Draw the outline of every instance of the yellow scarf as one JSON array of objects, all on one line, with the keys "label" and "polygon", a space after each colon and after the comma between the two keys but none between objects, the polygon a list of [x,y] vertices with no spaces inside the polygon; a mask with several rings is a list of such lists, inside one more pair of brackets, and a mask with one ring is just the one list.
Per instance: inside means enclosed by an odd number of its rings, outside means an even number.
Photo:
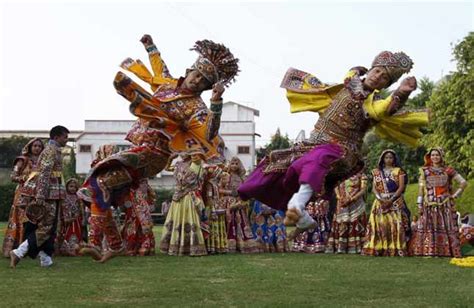
[{"label": "yellow scarf", "polygon": [[[375,128],[375,133],[382,138],[395,142],[400,142],[413,147],[418,146],[418,141],[422,135],[420,128],[428,125],[428,114],[426,111],[404,112],[389,115],[387,111],[393,98],[390,96],[385,99],[374,101],[374,95],[378,91],[374,91],[364,100],[363,105],[364,109],[368,114],[370,118],[376,121]],[[328,108],[336,94],[345,86],[341,84],[329,86],[323,84],[316,87],[308,83],[309,77],[315,77],[309,74],[303,81],[300,89],[287,89],[287,97],[290,103],[290,111],[293,113],[307,111],[317,112],[321,114]],[[351,77],[355,75],[352,70],[346,77]]]}]

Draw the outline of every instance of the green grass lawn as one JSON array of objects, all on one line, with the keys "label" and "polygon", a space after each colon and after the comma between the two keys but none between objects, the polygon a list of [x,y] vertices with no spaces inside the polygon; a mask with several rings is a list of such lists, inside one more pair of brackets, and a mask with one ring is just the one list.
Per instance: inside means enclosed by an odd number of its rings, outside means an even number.
[{"label": "green grass lawn", "polygon": [[[0,279],[1,307],[22,306],[43,306],[54,307],[77,306],[240,306],[311,306],[408,307],[472,307],[474,303],[474,269],[461,268],[449,264],[449,258],[381,258],[359,256],[287,253],[286,254],[224,255],[201,257],[172,257],[159,254],[152,257],[118,257],[105,264],[97,264],[87,257],[57,257],[53,267],[47,269],[39,268],[39,260],[24,259],[15,270],[9,269],[7,259],[0,261]],[[156,236],[161,233],[161,227],[155,227]],[[1,239],[5,223],[0,223]]]}]

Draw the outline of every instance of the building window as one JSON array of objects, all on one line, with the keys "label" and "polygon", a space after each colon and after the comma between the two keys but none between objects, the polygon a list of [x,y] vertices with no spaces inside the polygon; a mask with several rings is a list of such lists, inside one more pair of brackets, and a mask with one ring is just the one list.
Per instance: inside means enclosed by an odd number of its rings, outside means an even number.
[{"label": "building window", "polygon": [[91,145],[80,145],[79,150],[79,152],[84,153],[90,153],[91,151]]},{"label": "building window", "polygon": [[237,153],[240,154],[250,154],[250,147],[248,146],[238,146]]}]

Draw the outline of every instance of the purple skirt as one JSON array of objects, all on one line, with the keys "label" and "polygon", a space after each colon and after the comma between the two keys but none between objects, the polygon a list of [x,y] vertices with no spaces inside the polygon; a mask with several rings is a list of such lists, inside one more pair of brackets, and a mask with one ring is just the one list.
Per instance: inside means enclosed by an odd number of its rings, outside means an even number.
[{"label": "purple skirt", "polygon": [[293,194],[298,191],[300,184],[309,184],[316,193],[322,193],[324,189],[325,179],[328,174],[331,170],[331,165],[337,161],[343,158],[343,150],[338,144],[326,144],[317,146],[292,163],[288,168],[286,172],[277,172],[263,173],[267,163],[264,159],[257,167],[241,185],[238,190],[240,197],[245,200],[253,198],[278,210],[286,210],[289,201]]}]

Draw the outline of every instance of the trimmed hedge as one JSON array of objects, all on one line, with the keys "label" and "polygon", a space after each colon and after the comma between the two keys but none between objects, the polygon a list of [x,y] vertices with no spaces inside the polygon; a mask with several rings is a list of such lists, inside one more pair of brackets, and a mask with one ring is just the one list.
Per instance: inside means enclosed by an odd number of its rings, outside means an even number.
[{"label": "trimmed hedge", "polygon": [[11,184],[4,185],[0,185],[0,221],[8,221],[8,218],[13,200],[16,187],[16,184],[10,183]]},{"label": "trimmed hedge", "polygon": [[[12,203],[13,202],[14,194],[16,188],[16,184],[11,183],[6,185],[0,185],[0,221],[8,221],[8,218]],[[161,204],[166,200],[171,200],[173,194],[173,190],[165,189],[156,189],[155,192],[156,193],[155,212],[160,213],[161,211]]]}]

